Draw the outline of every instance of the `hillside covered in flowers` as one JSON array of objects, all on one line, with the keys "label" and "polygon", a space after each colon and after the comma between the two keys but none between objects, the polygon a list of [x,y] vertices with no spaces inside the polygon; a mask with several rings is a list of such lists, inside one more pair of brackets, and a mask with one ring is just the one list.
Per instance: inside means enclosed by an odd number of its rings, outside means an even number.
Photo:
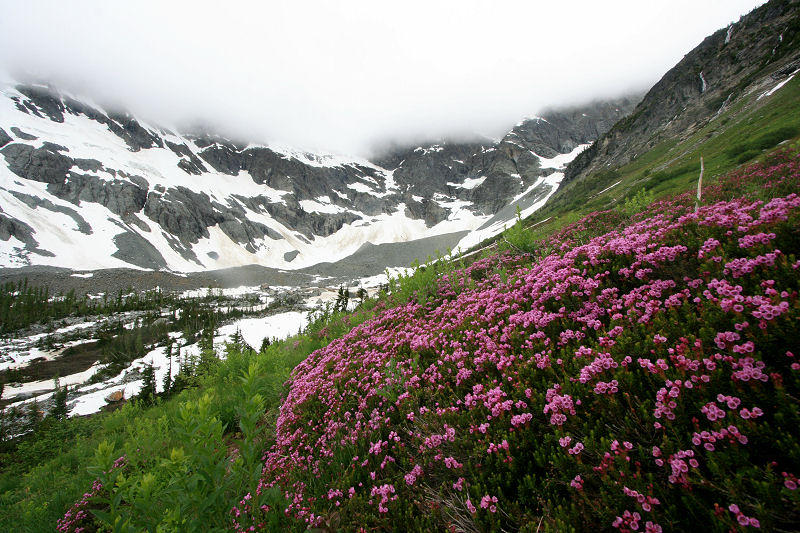
[{"label": "hillside covered in flowers", "polygon": [[800,522],[800,411],[800,349],[798,292],[800,235],[800,156],[782,151],[762,163],[737,171],[705,189],[698,210],[692,193],[660,201],[631,217],[614,210],[592,214],[538,244],[539,254],[490,256],[440,278],[434,290],[385,310],[309,356],[292,373],[288,395],[280,409],[275,443],[266,451],[259,490],[246,494],[230,513],[237,531],[262,530],[277,519],[301,530],[307,527],[352,531],[568,531],[572,530],[683,531],[702,525],[710,531],[795,530]]},{"label": "hillside covered in flowers", "polygon": [[594,213],[540,240],[521,222],[506,233],[507,241],[525,244],[468,264],[440,261],[393,281],[388,292],[348,313],[334,312],[315,321],[300,335],[258,351],[229,344],[225,361],[210,359],[196,386],[151,408],[135,401],[97,421],[76,421],[70,432],[98,427],[93,463],[82,477],[70,476],[77,459],[67,450],[57,472],[46,462],[20,507],[29,523],[47,511],[53,485],[74,503],[58,523],[58,531],[452,531],[646,531],[797,531],[800,523],[800,338],[798,334],[800,262],[800,155],[795,149],[776,152],[705,187],[698,203],[694,191],[645,205],[630,201],[613,210]]}]

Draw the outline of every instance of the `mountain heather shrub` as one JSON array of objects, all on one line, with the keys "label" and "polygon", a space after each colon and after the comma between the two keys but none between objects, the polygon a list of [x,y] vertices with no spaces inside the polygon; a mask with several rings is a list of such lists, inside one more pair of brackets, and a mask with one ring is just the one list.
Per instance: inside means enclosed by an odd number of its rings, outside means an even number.
[{"label": "mountain heather shrub", "polygon": [[[706,204],[695,214],[692,193],[656,203],[621,226],[623,216],[614,212],[593,213],[543,242],[557,251],[530,264],[530,258],[505,255],[482,259],[440,283],[437,296],[389,308],[313,354],[295,368],[278,420],[276,443],[267,451],[259,490],[233,510],[236,531],[262,530],[267,516],[278,512],[301,530],[310,527],[351,530],[560,531],[595,529],[650,532],[693,529],[698,523],[712,531],[789,530],[799,524],[800,426],[800,338],[797,334],[800,231],[800,158],[785,151],[763,164],[738,171],[702,192]],[[278,488],[289,502],[282,510],[258,503],[262,494]]]},{"label": "mountain heather shrub", "polygon": [[[436,291],[427,284],[378,303],[362,321],[339,320],[307,331],[300,341],[317,349],[293,369],[255,490],[242,488],[227,517],[234,531],[314,530],[373,531],[686,531],[701,526],[711,531],[793,530],[800,521],[800,411],[800,352],[798,287],[800,236],[800,156],[784,151],[761,164],[740,170],[703,189],[704,206],[694,213],[694,191],[652,204],[645,212],[631,215],[612,210],[589,215],[539,243],[536,250],[554,250],[545,256],[501,254],[440,275]],[[233,468],[216,469],[215,462],[231,463],[217,430],[199,454],[190,438],[185,445],[193,460],[171,459],[151,468],[129,455],[121,468],[98,470],[98,482],[59,524],[59,531],[93,531],[102,523],[116,526],[147,521],[142,505],[177,509],[172,527],[201,519],[200,499],[221,503],[215,485],[247,487]],[[182,417],[185,427],[217,422],[215,417]],[[241,425],[255,431],[255,417],[241,416]],[[258,457],[245,438],[244,455]],[[164,522],[144,529],[171,530]],[[171,490],[156,492],[147,487],[163,485]]]}]

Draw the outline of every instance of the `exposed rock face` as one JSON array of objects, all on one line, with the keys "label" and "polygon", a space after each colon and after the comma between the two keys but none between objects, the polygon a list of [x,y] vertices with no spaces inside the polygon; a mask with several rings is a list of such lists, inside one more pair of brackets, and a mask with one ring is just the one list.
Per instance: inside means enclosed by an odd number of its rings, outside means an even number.
[{"label": "exposed rock face", "polygon": [[[116,249],[110,256],[140,268],[173,268],[177,257],[185,261],[185,268],[202,268],[266,257],[271,265],[297,264],[301,247],[311,254],[315,243],[351,226],[344,242],[356,251],[357,229],[398,214],[431,228],[461,212],[486,217],[503,209],[556,168],[546,166],[546,160],[592,141],[633,106],[631,98],[546,113],[543,118],[522,121],[500,141],[447,142],[391,150],[370,161],[294,151],[236,141],[208,133],[179,134],[147,125],[126,112],[101,110],[42,85],[20,85],[3,93],[19,120],[0,125],[0,151],[8,171],[15,176],[7,188],[0,186],[30,217],[17,220],[7,212],[0,217],[0,246],[12,237],[25,244],[24,259],[43,252],[37,243],[37,231],[52,231],[52,223],[73,235],[98,235],[98,224]],[[83,139],[87,119],[96,123],[95,139],[107,139],[105,146],[90,145]],[[27,182],[44,183],[47,197],[28,189]],[[44,133],[48,129],[67,146],[56,144]],[[395,231],[387,221],[381,231]],[[35,130],[40,138],[26,133],[26,128]],[[108,210],[99,213],[94,204]],[[465,228],[448,227],[448,232]]]},{"label": "exposed rock face", "polygon": [[760,87],[765,83],[785,78],[800,67],[800,2],[796,0],[773,0],[742,17],[740,21],[709,36],[663,76],[652,88],[626,119],[619,122],[572,162],[566,170],[565,180],[572,180],[599,170],[622,166],[664,140],[685,138],[704,126],[711,119],[725,108],[732,105],[738,97]]},{"label": "exposed rock face", "polygon": [[59,183],[51,183],[48,187],[48,191],[58,197],[79,205],[81,201],[97,203],[107,208],[113,213],[122,217],[126,217],[142,210],[147,198],[147,189],[127,180],[115,179],[109,181],[90,175],[83,175],[70,172],[66,181]]},{"label": "exposed rock face", "polygon": [[59,153],[59,151],[48,148],[34,148],[28,144],[15,143],[6,145],[0,152],[4,155],[9,169],[18,176],[27,179],[47,183],[63,183],[69,170],[73,165],[72,159]]},{"label": "exposed rock face", "polygon": [[[374,160],[380,166],[393,170],[393,176],[401,191],[413,197],[435,198],[436,194],[470,202],[478,213],[491,215],[508,205],[508,201],[534,184],[537,179],[553,172],[551,167],[542,167],[542,161],[573,151],[578,147],[590,143],[631,111],[638,101],[638,96],[628,96],[605,102],[595,102],[584,106],[545,112],[544,116],[525,120],[517,125],[497,143],[487,140],[469,143],[441,143],[401,150],[396,149]],[[447,211],[428,212],[427,221],[438,222],[447,216]],[[409,208],[416,213],[420,213],[419,208]]]},{"label": "exposed rock face", "polygon": [[39,249],[38,244],[33,236],[34,230],[27,224],[9,217],[4,213],[0,212],[0,240],[7,241],[12,237],[22,242],[25,247],[24,253],[34,253],[40,255],[54,257],[53,253],[48,251]]},{"label": "exposed rock face", "polygon": [[117,247],[117,251],[113,255],[113,256],[133,265],[154,270],[166,268],[167,264],[160,252],[148,241],[138,234],[128,231],[126,231],[113,237],[114,243]]},{"label": "exposed rock face", "polygon": [[24,132],[18,128],[16,127],[11,127],[10,129],[12,133],[22,140],[35,140],[38,138],[37,137]]}]

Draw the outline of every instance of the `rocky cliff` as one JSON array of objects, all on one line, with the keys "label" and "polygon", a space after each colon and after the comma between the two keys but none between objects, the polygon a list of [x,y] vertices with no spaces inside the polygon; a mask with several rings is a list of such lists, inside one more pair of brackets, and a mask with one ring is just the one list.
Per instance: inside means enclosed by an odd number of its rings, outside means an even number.
[{"label": "rocky cliff", "polygon": [[535,192],[537,197],[552,192],[555,181],[545,181],[584,145],[590,143],[631,110],[635,101],[629,98],[544,113],[542,117],[522,121],[499,141],[443,142],[392,150],[369,160],[313,153],[228,139],[208,132],[180,132],[148,124],[125,112],[103,109],[47,86],[20,84],[3,88],[0,98],[0,153],[5,164],[0,166],[0,266],[20,266],[37,264],[83,268],[133,267],[190,271],[255,263],[280,268],[299,268],[322,261],[336,261],[358,250],[363,244],[404,241],[475,229],[497,212]]},{"label": "rocky cliff", "polygon": [[599,137],[597,141],[569,164],[565,172],[565,182],[580,178],[597,171],[621,166],[666,140],[683,140],[701,128],[711,119],[725,110],[735,106],[740,99],[789,77],[800,68],[800,0],[773,0],[745,15],[739,21],[708,36],[655,84],[630,114]]}]

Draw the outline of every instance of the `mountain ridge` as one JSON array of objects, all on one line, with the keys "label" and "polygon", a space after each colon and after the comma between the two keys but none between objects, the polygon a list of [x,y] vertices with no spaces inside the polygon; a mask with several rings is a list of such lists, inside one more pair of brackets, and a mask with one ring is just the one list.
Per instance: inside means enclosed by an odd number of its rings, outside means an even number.
[{"label": "mountain ridge", "polygon": [[623,166],[665,140],[686,138],[734,104],[741,98],[768,87],[771,82],[786,79],[800,68],[800,2],[796,0],[781,0],[769,2],[744,15],[736,22],[709,35],[696,47],[689,52],[648,91],[629,116],[601,135],[594,144],[568,165],[565,171],[565,183],[611,168]]},{"label": "mountain ridge", "polygon": [[[553,166],[549,158],[588,142],[633,107],[633,98],[575,108],[572,124],[566,113],[550,112],[554,124],[540,118],[521,122],[496,144],[447,142],[408,148],[393,157],[367,159],[310,153],[278,146],[247,143],[206,132],[180,133],[148,124],[125,112],[103,110],[47,86],[19,85],[4,88],[0,118],[0,152],[5,160],[0,206],[0,263],[6,267],[39,264],[64,265],[85,269],[121,267],[191,271],[255,264],[278,268],[301,269],[321,261],[342,260],[365,243],[401,242],[476,229],[514,200],[519,200],[538,184],[537,196],[554,191],[552,176],[565,161]],[[80,251],[89,256],[87,260],[66,259]]]}]

